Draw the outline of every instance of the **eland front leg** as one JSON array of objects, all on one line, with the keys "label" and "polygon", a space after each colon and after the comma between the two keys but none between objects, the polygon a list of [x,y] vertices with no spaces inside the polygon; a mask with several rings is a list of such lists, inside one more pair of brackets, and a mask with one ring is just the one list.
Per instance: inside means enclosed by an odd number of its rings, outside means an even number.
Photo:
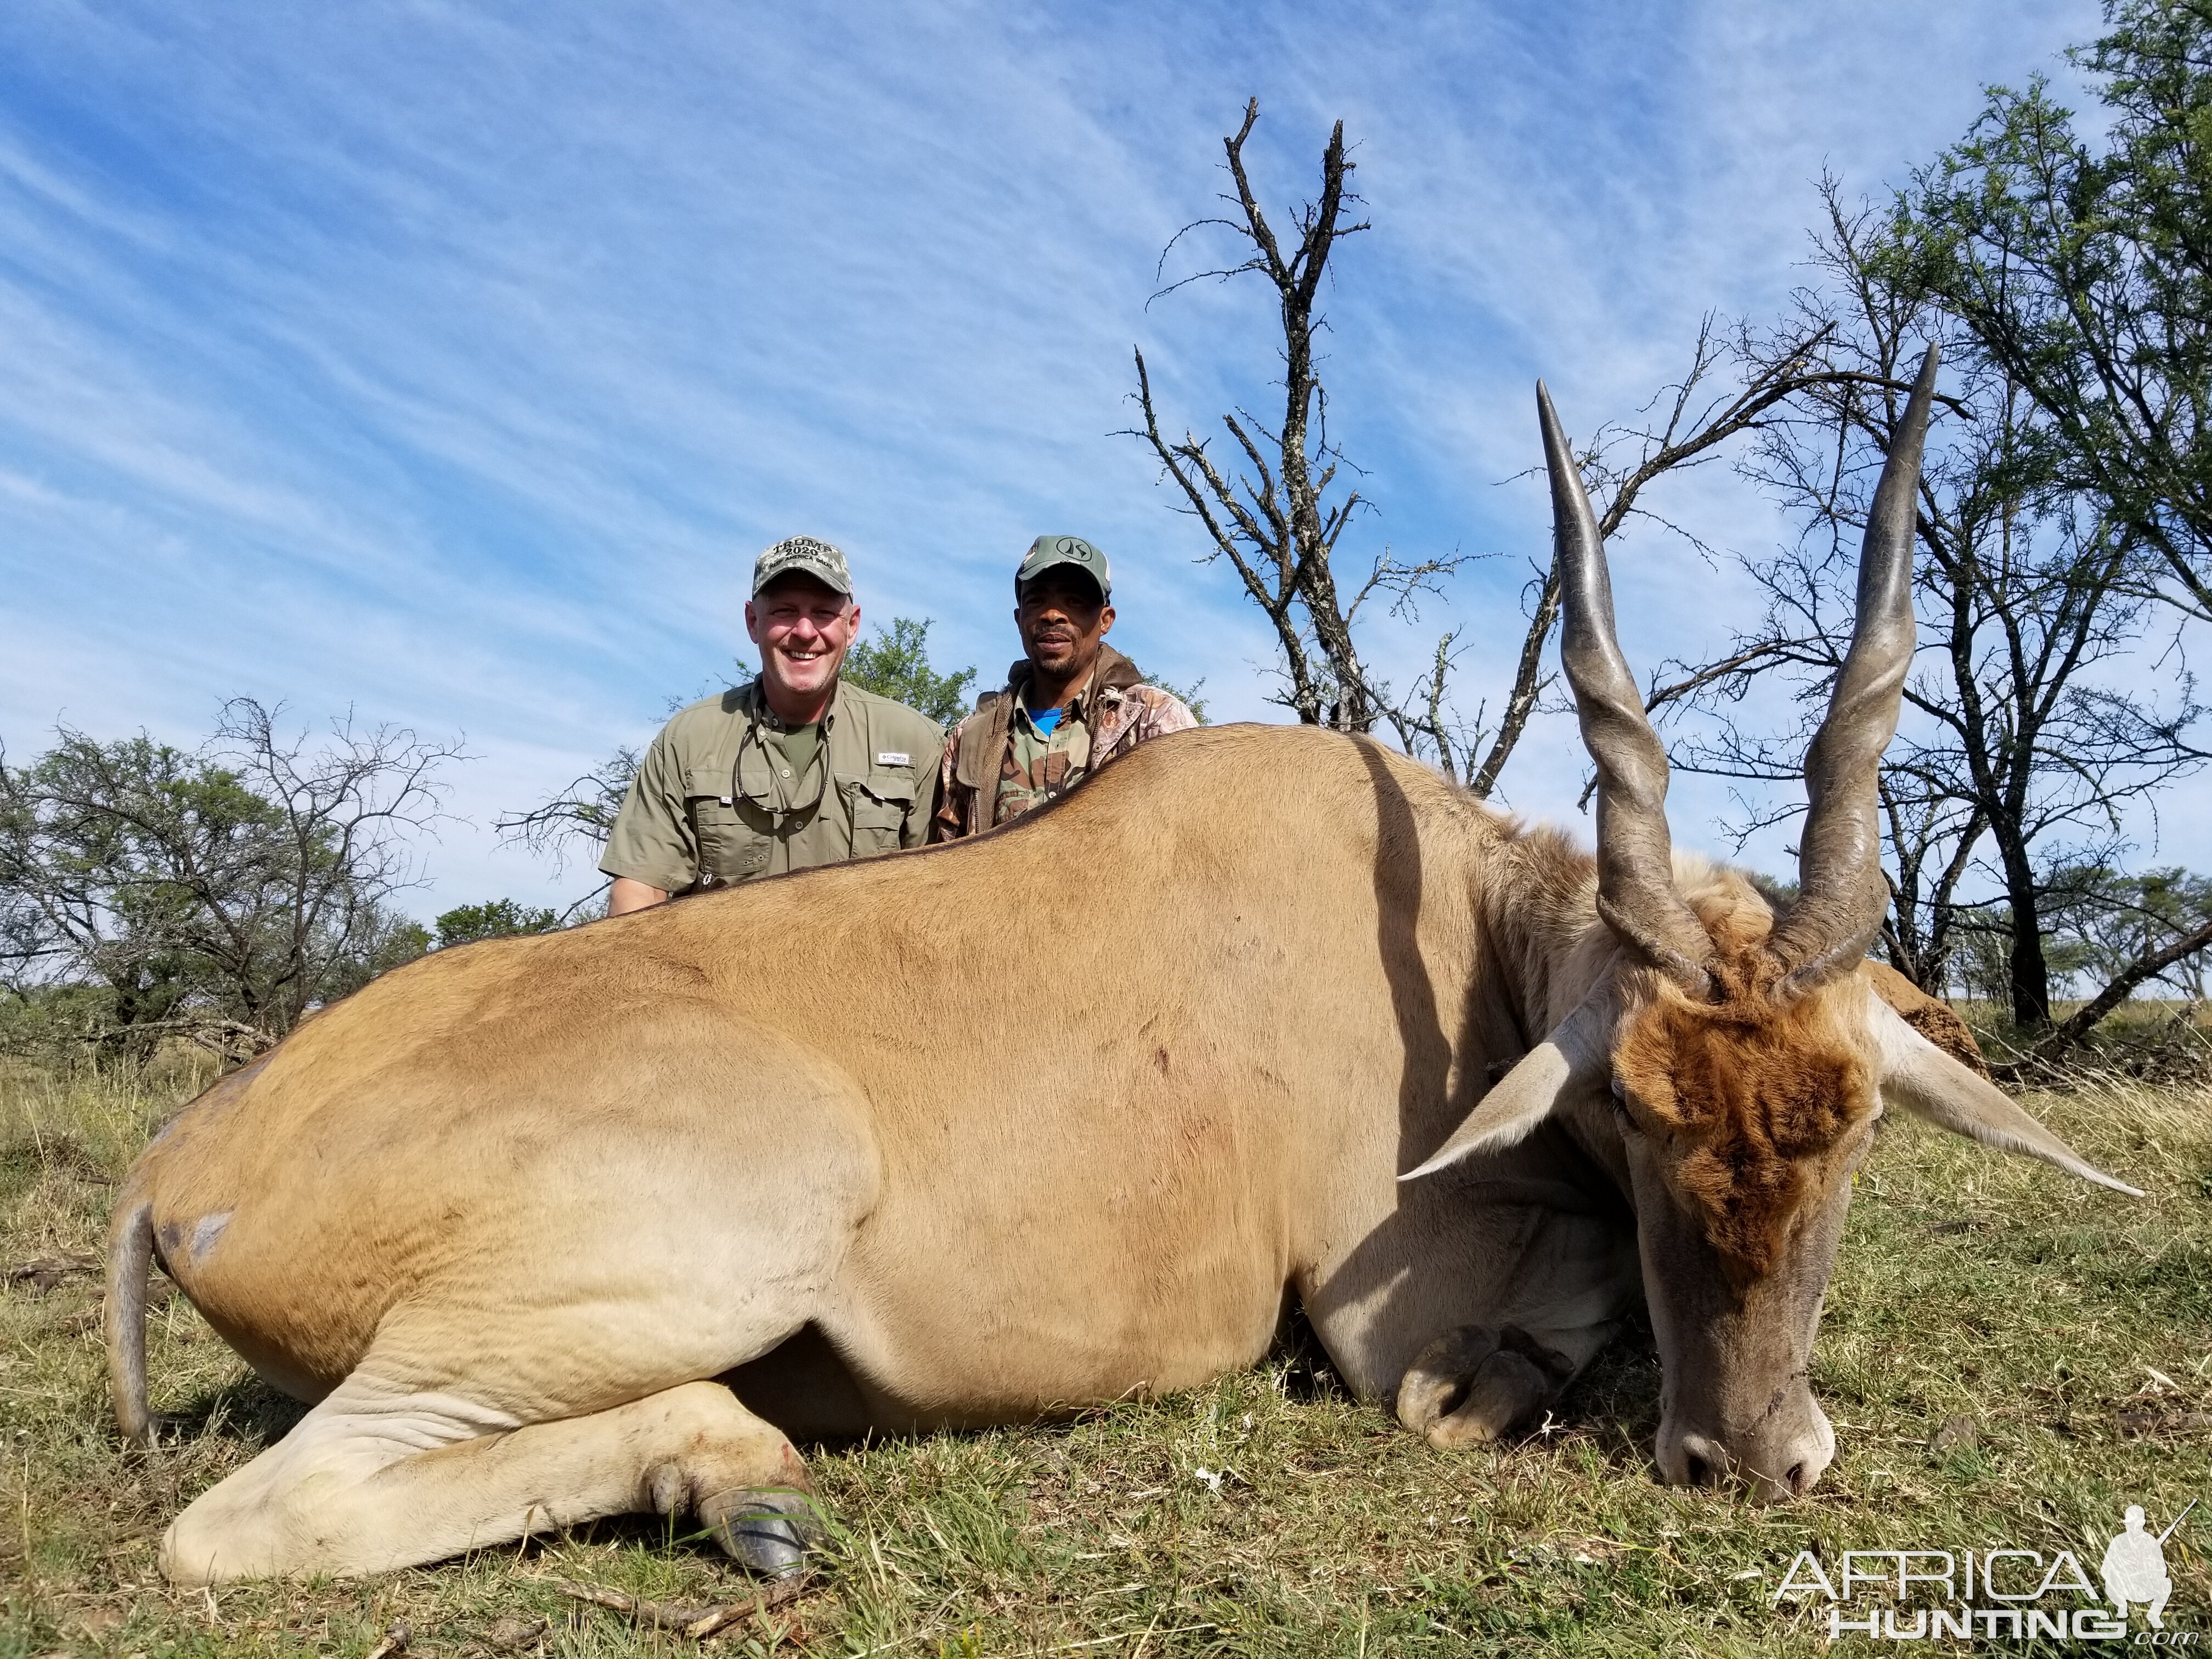
[{"label": "eland front leg", "polygon": [[1595,1170],[1565,1138],[1551,1130],[1437,1176],[1395,1186],[1395,1210],[1303,1293],[1316,1330],[1354,1391],[1387,1402],[1404,1426],[1443,1449],[1491,1442],[1537,1423],[1605,1346],[1643,1297],[1633,1222]]},{"label": "eland front leg", "polygon": [[1401,1424],[1442,1449],[1497,1440],[1534,1424],[1616,1332],[1615,1322],[1574,1329],[1533,1334],[1518,1327],[1461,1326],[1431,1344],[1407,1370],[1398,1387],[1395,1408]]}]

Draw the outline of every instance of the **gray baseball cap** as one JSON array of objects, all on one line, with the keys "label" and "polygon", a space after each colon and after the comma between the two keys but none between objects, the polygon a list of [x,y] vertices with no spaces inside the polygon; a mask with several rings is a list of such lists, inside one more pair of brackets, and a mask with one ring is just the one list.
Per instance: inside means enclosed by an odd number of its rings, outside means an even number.
[{"label": "gray baseball cap", "polygon": [[1070,565],[1091,575],[1097,584],[1103,598],[1111,598],[1110,573],[1104,553],[1080,537],[1047,534],[1035,539],[1018,571],[1016,580],[1018,593],[1024,585],[1054,566]]},{"label": "gray baseball cap", "polygon": [[754,598],[779,576],[796,571],[812,576],[836,592],[849,596],[854,589],[845,555],[836,546],[820,539],[803,535],[787,538],[761,552],[756,562],[751,591]]}]

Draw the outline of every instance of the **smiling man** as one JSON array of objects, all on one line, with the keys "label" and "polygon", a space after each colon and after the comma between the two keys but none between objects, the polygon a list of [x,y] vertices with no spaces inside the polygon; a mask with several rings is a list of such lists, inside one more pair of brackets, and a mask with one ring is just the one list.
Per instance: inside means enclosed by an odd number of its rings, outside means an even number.
[{"label": "smiling man", "polygon": [[609,913],[618,915],[681,895],[918,845],[927,839],[934,799],[940,728],[920,712],[843,683],[839,672],[861,619],[844,554],[830,544],[802,535],[781,541],[759,556],[744,615],[748,635],[761,649],[761,673],[752,682],[685,708],[671,719],[645,754],[611,834],[600,869],[614,878]]},{"label": "smiling man", "polygon": [[946,738],[940,765],[939,798],[931,839],[943,841],[980,834],[1049,801],[1144,741],[1198,724],[1188,706],[1169,691],[1142,683],[1133,663],[1103,641],[1115,620],[1108,562],[1103,552],[1081,538],[1054,535],[1037,538],[1017,572],[1015,618],[1026,656],[1013,665],[1005,690],[987,695]]}]

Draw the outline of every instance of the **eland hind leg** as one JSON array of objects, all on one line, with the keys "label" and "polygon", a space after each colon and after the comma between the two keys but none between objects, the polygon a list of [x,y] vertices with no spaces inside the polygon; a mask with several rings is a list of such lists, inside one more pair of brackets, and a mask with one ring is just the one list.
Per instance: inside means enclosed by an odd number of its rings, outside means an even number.
[{"label": "eland hind leg", "polygon": [[[303,1178],[232,1196],[234,1161],[203,1155],[197,1183],[152,1165],[152,1214],[170,1208],[186,1225],[211,1206],[203,1186],[219,1189],[227,1221],[209,1249],[179,1258],[186,1291],[239,1349],[282,1381],[285,1362],[359,1284],[404,1284],[404,1298],[377,1310],[364,1347],[331,1369],[343,1379],[281,1442],[194,1503],[170,1529],[162,1559],[178,1581],[385,1571],[617,1512],[695,1513],[747,1565],[774,1572],[794,1565],[815,1518],[790,1442],[712,1379],[757,1358],[837,1305],[837,1268],[879,1185],[866,1103],[847,1078],[798,1044],[717,1012],[669,1008],[655,1013],[653,1089],[610,1109],[586,1055],[559,1054],[568,1073],[486,1090],[464,1111],[426,1114],[422,1079],[386,1080],[325,1114],[346,1129],[345,1191],[300,1147],[283,1148]],[[118,1283],[131,1278],[147,1219],[137,1204],[119,1225]],[[125,1395],[136,1396],[125,1305],[118,1310]],[[732,1053],[749,1062],[741,1088],[729,1078]]]},{"label": "eland hind leg", "polygon": [[608,1410],[523,1425],[453,1395],[396,1389],[356,1374],[303,1419],[286,1438],[195,1501],[170,1527],[159,1550],[162,1572],[179,1587],[283,1576],[359,1577],[422,1564],[618,1513],[690,1514],[745,1566],[775,1575],[794,1570],[818,1527],[807,1469],[787,1438],[715,1382],[691,1382]]}]

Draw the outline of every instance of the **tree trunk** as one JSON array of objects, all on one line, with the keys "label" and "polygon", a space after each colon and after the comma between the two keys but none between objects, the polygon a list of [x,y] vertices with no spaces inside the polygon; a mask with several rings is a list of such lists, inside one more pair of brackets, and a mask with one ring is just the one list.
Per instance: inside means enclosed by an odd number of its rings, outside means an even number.
[{"label": "tree trunk", "polygon": [[2212,946],[2212,923],[2207,923],[2159,950],[2147,951],[2111,981],[2103,991],[2047,1036],[2031,1058],[2049,1064],[2081,1040],[2102,1019],[2131,995],[2136,988],[2185,958]]},{"label": "tree trunk", "polygon": [[2007,836],[2001,848],[2006,880],[2012,933],[2008,958],[2012,1018],[2018,1027],[2039,1029],[2051,1024],[2050,975],[2044,947],[2033,872],[2026,848]]}]

